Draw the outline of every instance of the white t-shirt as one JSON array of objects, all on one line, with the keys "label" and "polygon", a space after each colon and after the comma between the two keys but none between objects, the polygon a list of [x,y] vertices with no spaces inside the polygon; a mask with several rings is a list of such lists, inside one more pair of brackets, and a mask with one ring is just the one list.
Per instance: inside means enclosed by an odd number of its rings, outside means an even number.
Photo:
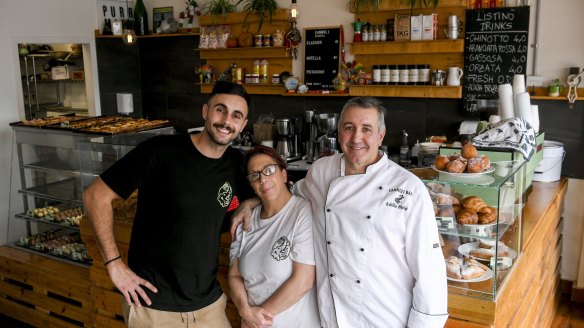
[{"label": "white t-shirt", "polygon": [[[255,208],[252,215],[250,232],[243,231],[240,226],[237,231],[236,240],[231,244],[230,259],[239,258],[239,268],[247,293],[249,304],[253,306],[259,305],[266,301],[291,275],[293,271],[293,261],[304,264],[315,265],[313,244],[312,225],[312,216],[310,203],[294,195],[283,208],[275,215],[267,219],[260,219],[261,205]],[[307,294],[295,304],[275,317],[273,321],[273,327],[320,327],[320,323],[315,286]]]}]

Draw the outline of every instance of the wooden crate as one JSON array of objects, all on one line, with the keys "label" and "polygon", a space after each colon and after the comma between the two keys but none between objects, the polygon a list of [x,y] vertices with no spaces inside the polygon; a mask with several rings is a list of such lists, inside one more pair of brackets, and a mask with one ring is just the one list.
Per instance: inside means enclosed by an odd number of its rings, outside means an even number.
[{"label": "wooden crate", "polygon": [[93,303],[91,296],[89,273],[88,269],[78,266],[62,262],[5,246],[0,246],[0,307],[5,315],[38,327],[94,327]]}]

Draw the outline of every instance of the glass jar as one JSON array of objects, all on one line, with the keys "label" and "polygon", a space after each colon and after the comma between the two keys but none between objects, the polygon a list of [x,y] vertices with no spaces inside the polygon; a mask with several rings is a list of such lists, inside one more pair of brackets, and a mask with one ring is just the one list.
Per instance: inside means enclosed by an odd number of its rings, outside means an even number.
[{"label": "glass jar", "polygon": [[410,85],[414,85],[418,84],[419,80],[419,73],[418,66],[416,65],[410,65],[409,68],[409,83]]},{"label": "glass jar", "polygon": [[388,85],[390,84],[390,66],[388,65],[381,65],[381,84]]},{"label": "glass jar", "polygon": [[400,69],[398,65],[390,65],[390,84],[393,85],[398,85],[399,83],[399,79]]},{"label": "glass jar", "polygon": [[430,65],[426,64],[421,64],[423,65],[418,65],[418,83],[422,85],[430,85]]},{"label": "glass jar", "polygon": [[268,82],[268,74],[269,68],[268,70],[269,63],[266,59],[262,59],[260,62],[259,76],[260,84],[267,84]]},{"label": "glass jar", "polygon": [[262,36],[262,47],[271,47],[272,45],[272,36],[269,34]]},{"label": "glass jar", "polygon": [[371,41],[378,42],[380,41],[380,29],[379,25],[373,25],[373,40]]},{"label": "glass jar", "polygon": [[381,66],[379,65],[373,65],[373,75],[372,73],[373,80],[373,84],[381,84]]},{"label": "glass jar", "polygon": [[272,84],[280,84],[280,78],[279,74],[272,74],[272,78],[271,80]]},{"label": "glass jar", "polygon": [[386,41],[387,39],[387,32],[385,24],[382,24],[380,30],[380,41]]},{"label": "glass jar", "polygon": [[254,46],[257,47],[262,47],[263,45],[263,36],[258,34],[254,35]]},{"label": "glass jar", "polygon": [[409,66],[407,65],[399,65],[399,84],[402,85],[407,85],[409,82]]}]

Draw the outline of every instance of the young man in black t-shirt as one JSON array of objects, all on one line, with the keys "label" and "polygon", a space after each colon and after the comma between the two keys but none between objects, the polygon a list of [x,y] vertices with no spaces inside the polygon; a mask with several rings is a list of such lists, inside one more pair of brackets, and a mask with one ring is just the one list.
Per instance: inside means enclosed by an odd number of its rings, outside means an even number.
[{"label": "young man in black t-shirt", "polygon": [[[102,174],[85,192],[83,197],[88,216],[91,222],[110,278],[125,299],[123,305],[127,324],[131,327],[168,327],[196,322],[199,327],[230,327],[224,311],[226,298],[217,281],[219,243],[222,220],[233,197],[245,198],[252,194],[241,170],[241,154],[227,145],[245,128],[251,100],[243,88],[235,83],[218,81],[208,101],[201,110],[206,125],[201,133],[153,137],[139,145]],[[138,188],[138,205],[132,231],[127,265],[121,259],[113,234],[113,215],[111,201],[116,198],[126,198]]]}]

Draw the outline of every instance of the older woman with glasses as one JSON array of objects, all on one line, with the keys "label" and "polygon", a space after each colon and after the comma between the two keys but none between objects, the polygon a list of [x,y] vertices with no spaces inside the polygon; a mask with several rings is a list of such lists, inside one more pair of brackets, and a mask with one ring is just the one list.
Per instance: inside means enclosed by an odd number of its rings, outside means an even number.
[{"label": "older woman with glasses", "polygon": [[247,171],[248,182],[261,200],[261,205],[254,209],[251,220],[252,229],[248,232],[243,231],[240,226],[236,234],[236,240],[232,243],[230,254],[231,262],[228,277],[231,296],[242,318],[242,327],[320,327],[315,288],[315,267],[312,228],[312,215],[310,205],[307,201],[292,195],[287,186],[287,174],[285,162],[271,147],[257,146],[244,154],[244,167]]}]

